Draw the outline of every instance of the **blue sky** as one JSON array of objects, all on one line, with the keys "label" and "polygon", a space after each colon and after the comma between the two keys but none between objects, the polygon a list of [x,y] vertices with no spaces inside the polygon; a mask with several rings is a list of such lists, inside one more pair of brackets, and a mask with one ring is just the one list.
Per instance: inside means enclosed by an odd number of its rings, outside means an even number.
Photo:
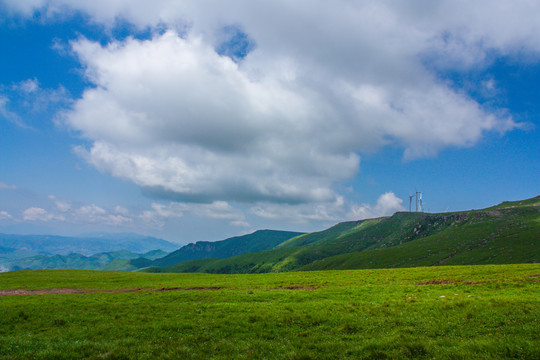
[{"label": "blue sky", "polygon": [[476,2],[436,1],[427,6],[422,1],[246,2],[157,1],[150,9],[144,1],[115,0],[83,4],[73,0],[0,1],[0,232],[79,234],[94,232],[139,232],[182,243],[200,240],[217,240],[263,228],[303,231],[321,230],[340,221],[387,215],[407,208],[410,193],[423,191],[425,211],[436,212],[478,208],[539,195],[539,145],[540,23],[540,6],[525,1]]}]

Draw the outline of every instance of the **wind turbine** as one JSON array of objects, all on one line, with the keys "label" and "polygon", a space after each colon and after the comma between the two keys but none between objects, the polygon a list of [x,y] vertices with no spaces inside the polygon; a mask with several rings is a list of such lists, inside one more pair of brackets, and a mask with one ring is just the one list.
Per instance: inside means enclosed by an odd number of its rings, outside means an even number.
[{"label": "wind turbine", "polygon": [[409,212],[412,212],[412,200],[414,197],[415,201],[415,212],[422,212],[422,205],[423,207],[422,198],[422,192],[415,190],[415,192],[413,195],[409,195]]}]

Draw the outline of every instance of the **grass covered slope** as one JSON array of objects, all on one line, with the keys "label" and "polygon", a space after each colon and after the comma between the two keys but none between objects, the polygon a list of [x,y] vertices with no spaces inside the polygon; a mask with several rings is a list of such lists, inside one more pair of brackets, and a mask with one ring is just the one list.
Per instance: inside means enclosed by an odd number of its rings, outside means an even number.
[{"label": "grass covered slope", "polygon": [[320,243],[330,239],[334,239],[349,231],[353,230],[361,225],[366,222],[365,220],[363,221],[356,221],[346,222],[340,223],[326,230],[322,231],[305,234],[300,235],[290,239],[276,246],[276,248],[296,247],[310,245]]},{"label": "grass covered slope", "polygon": [[536,206],[540,206],[540,196],[536,196],[536,197],[528,199],[515,201],[510,201],[512,202],[507,201],[503,202],[500,204],[487,209],[488,210],[495,209],[510,208],[521,207]]},{"label": "grass covered slope", "polygon": [[540,264],[523,265],[440,267],[401,269],[301,272],[254,275],[169,274],[83,271],[24,271],[0,274],[0,309],[0,359],[226,359],[406,359],[540,359],[540,290],[539,286]]},{"label": "grass covered slope", "polygon": [[[360,252],[354,252],[326,258],[304,266],[304,270],[371,268],[406,267],[442,265],[489,264],[534,263],[540,262],[540,209],[536,206],[526,206],[513,208],[504,208],[494,211],[478,211],[449,215],[453,222],[442,230],[404,243],[389,247],[376,247]],[[446,221],[450,218],[439,215],[426,215],[420,225],[427,228],[439,226],[441,221]]]},{"label": "grass covered slope", "polygon": [[170,266],[188,260],[211,258],[224,258],[242,254],[268,250],[273,248],[287,240],[303,233],[296,232],[269,230],[260,230],[253,233],[246,235],[234,237],[220,241],[213,242],[205,241],[201,241],[189,244],[173,252],[162,258],[153,261],[143,266]]},{"label": "grass covered slope", "polygon": [[153,266],[141,269],[140,271],[145,272],[163,273],[164,272],[201,272],[225,274],[237,274],[260,273],[276,272],[278,267],[302,248],[294,248],[285,248],[245,254],[233,257],[220,259],[214,258],[191,260],[165,267],[157,267]]},{"label": "grass covered slope", "polygon": [[279,245],[273,250],[221,259],[206,259],[202,261],[192,261],[161,268],[151,268],[143,271],[161,272],[255,273],[300,270],[352,269],[371,268],[406,267],[461,264],[490,264],[535,263],[540,261],[540,197],[527,200],[507,203],[483,210],[436,214],[401,212],[390,217],[342,223],[324,231],[297,236]]}]

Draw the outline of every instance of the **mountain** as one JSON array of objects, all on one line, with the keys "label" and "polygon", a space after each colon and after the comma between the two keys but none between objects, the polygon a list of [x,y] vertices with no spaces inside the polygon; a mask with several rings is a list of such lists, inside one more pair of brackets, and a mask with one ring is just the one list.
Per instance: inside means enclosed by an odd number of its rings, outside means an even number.
[{"label": "mountain", "polygon": [[39,255],[41,252],[37,251],[21,248],[23,249],[18,249],[14,247],[8,247],[0,245],[0,272],[8,271],[7,266],[11,261],[22,258],[32,256]]},{"label": "mountain", "polygon": [[284,241],[273,249],[226,258],[216,259],[192,260],[165,267],[153,267],[143,270],[150,272],[198,272],[221,273],[252,273],[305,270],[381,268],[447,265],[531,263],[540,262],[540,196],[527,200],[503,203],[488,209],[436,214],[405,212],[399,212],[389,217],[342,223],[323,231],[301,235]]},{"label": "mountain", "polygon": [[[157,238],[127,233],[125,234],[100,234],[84,237],[69,237],[50,235],[28,235],[0,234],[0,257],[15,258],[20,258],[19,253],[24,252],[26,257],[36,255],[67,255],[71,253],[77,253],[87,256],[102,252],[108,252],[122,250],[126,250],[138,253],[144,253],[152,250],[159,249],[166,251],[172,251],[178,249],[179,245]],[[2,253],[2,248],[10,250]]]},{"label": "mountain", "polygon": [[66,255],[39,255],[15,260],[5,265],[5,271],[22,270],[53,269],[74,269],[97,270],[104,269],[112,262],[139,258],[152,259],[165,256],[167,253],[160,250],[153,250],[143,254],[139,254],[126,250],[117,251],[95,254],[89,257],[80,254],[74,253]]},{"label": "mountain", "polygon": [[152,266],[166,266],[173,265],[188,260],[210,258],[224,258],[242,254],[256,252],[271,249],[289,239],[303,234],[296,232],[269,230],[260,230],[247,235],[238,236],[215,242],[201,241],[189,244],[173,252],[162,258],[149,262],[138,259],[128,262],[133,266],[137,268]]}]

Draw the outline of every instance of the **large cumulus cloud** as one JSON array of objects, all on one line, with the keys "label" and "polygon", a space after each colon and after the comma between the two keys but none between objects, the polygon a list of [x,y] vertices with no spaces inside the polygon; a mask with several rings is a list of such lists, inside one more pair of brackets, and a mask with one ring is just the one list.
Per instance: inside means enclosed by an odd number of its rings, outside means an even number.
[{"label": "large cumulus cloud", "polygon": [[254,79],[229,58],[218,54],[198,38],[184,39],[171,31],[144,41],[131,39],[123,43],[114,43],[105,47],[81,39],[73,48],[87,68],[87,75],[98,87],[86,91],[65,118],[69,125],[94,141],[90,150],[78,149],[93,165],[114,175],[129,179],[146,188],[148,192],[190,201],[210,201],[214,199],[229,199],[243,201],[268,201],[291,202],[324,201],[332,199],[331,182],[354,175],[358,165],[358,158],[353,148],[342,143],[350,140],[339,123],[332,121],[333,111],[320,96],[300,87],[280,73],[273,73]]},{"label": "large cumulus cloud", "polygon": [[[64,116],[66,123],[92,142],[88,147],[79,147],[78,152],[102,171],[133,181],[154,196],[189,202],[233,201],[257,204],[253,211],[264,216],[270,213],[264,203],[310,204],[325,203],[330,208],[340,201],[333,184],[356,175],[360,165],[360,154],[390,145],[402,147],[406,159],[435,155],[443,148],[473,146],[489,131],[505,132],[517,126],[504,112],[490,112],[465,93],[438,77],[438,71],[449,69],[463,71],[488,65],[492,56],[538,55],[540,48],[538,15],[540,6],[532,2],[397,1],[158,1],[109,0],[85,2],[69,0],[34,0],[30,1],[5,1],[10,8],[28,14],[39,8],[51,18],[67,9],[86,12],[96,22],[112,26],[119,20],[156,31],[150,39],[140,40],[129,38],[104,45],[81,38],[72,43],[73,50],[85,68],[87,77],[93,84]],[[224,30],[234,26],[251,40],[250,52],[243,59],[222,55]]]}]

